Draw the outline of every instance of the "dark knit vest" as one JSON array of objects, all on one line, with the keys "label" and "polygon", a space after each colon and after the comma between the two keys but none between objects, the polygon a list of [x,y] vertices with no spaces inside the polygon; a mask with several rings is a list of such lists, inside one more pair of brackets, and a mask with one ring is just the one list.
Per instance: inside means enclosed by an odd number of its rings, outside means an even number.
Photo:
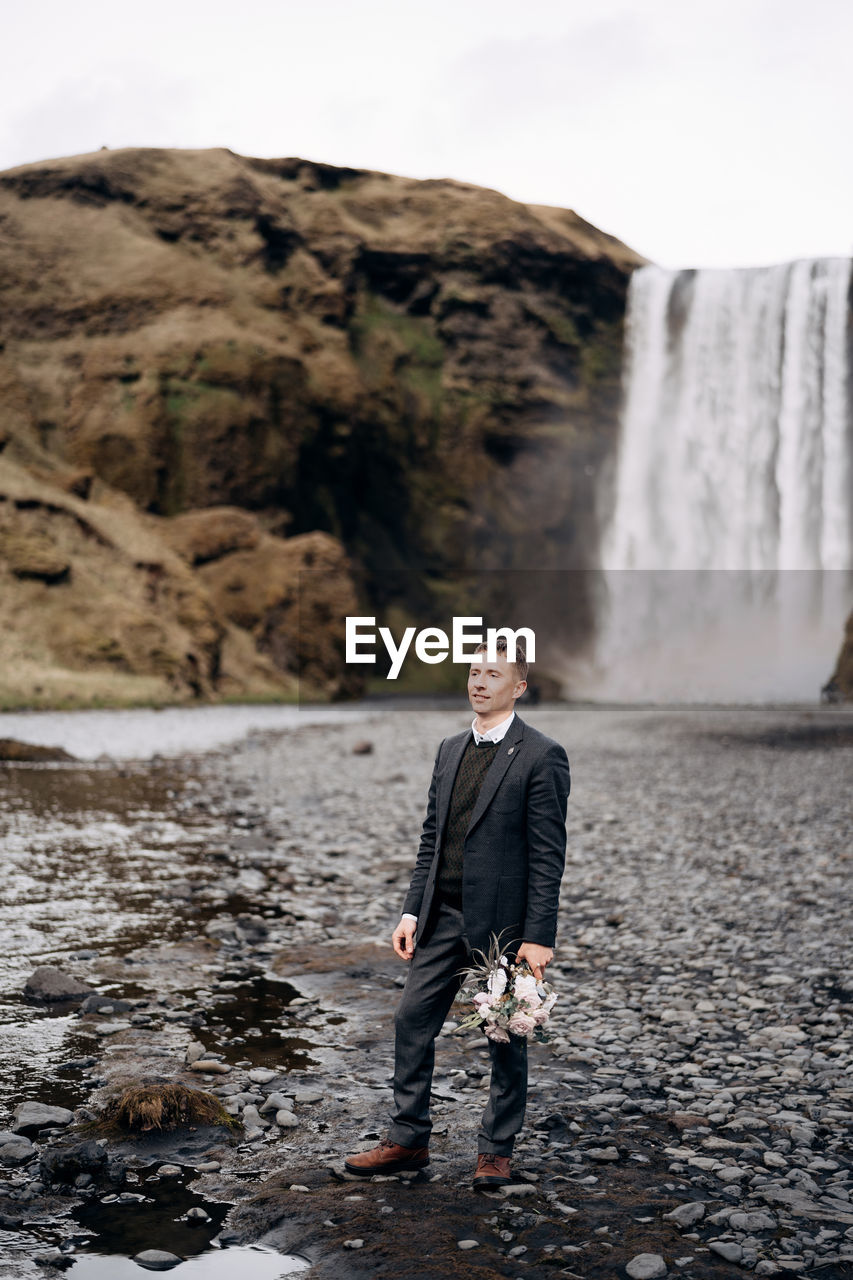
[{"label": "dark knit vest", "polygon": [[458,769],[453,787],[437,879],[438,897],[461,909],[464,845],[466,832],[487,772],[497,753],[499,743],[485,742],[478,746],[472,732]]}]

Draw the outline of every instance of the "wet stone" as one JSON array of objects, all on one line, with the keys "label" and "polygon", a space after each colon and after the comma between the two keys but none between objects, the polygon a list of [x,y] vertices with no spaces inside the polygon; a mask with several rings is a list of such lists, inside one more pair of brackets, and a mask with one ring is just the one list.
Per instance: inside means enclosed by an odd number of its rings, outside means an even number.
[{"label": "wet stone", "polygon": [[135,1255],[133,1260],[141,1267],[148,1270],[161,1271],[168,1270],[179,1265],[182,1259],[171,1253],[162,1250],[150,1249]]},{"label": "wet stone", "polygon": [[710,1240],[707,1247],[713,1252],[730,1262],[740,1262],[743,1256],[744,1251],[741,1245],[735,1242],[724,1241],[720,1240]]},{"label": "wet stone", "polygon": [[14,1117],[13,1132],[20,1134],[30,1131],[34,1132],[53,1127],[65,1127],[71,1124],[74,1119],[73,1112],[64,1107],[56,1107],[30,1101],[20,1104],[13,1113]]},{"label": "wet stone", "polygon": [[664,1259],[660,1254],[641,1253],[631,1258],[625,1268],[628,1276],[633,1280],[656,1280],[667,1275],[667,1267]]},{"label": "wet stone", "polygon": [[705,1214],[705,1207],[703,1203],[697,1201],[693,1201],[678,1206],[677,1208],[663,1215],[666,1220],[670,1220],[683,1227],[688,1227],[701,1220]]},{"label": "wet stone", "polygon": [[81,999],[95,993],[91,984],[76,978],[53,966],[39,966],[27,979],[24,988],[24,994],[27,999],[44,1002],[55,1002]]},{"label": "wet stone", "polygon": [[22,1135],[16,1134],[0,1134],[0,1163],[13,1166],[23,1164],[32,1159],[35,1153],[35,1149],[31,1141]]},{"label": "wet stone", "polygon": [[295,1102],[298,1104],[315,1104],[323,1101],[326,1095],[321,1091],[309,1088],[297,1088],[295,1091]]}]

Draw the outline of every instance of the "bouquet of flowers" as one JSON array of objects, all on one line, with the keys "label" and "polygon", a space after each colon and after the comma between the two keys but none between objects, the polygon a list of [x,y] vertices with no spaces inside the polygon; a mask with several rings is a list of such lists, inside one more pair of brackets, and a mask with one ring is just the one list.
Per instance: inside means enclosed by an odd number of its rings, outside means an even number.
[{"label": "bouquet of flowers", "polygon": [[463,972],[463,984],[455,999],[457,1003],[473,1003],[474,1009],[458,1025],[458,1030],[478,1028],[490,1039],[496,1042],[509,1043],[510,1034],[546,1043],[550,1039],[545,1030],[552,1009],[558,997],[549,983],[537,980],[527,962],[511,963],[501,952],[498,938],[493,935],[488,955],[481,951],[473,953],[481,959]]}]

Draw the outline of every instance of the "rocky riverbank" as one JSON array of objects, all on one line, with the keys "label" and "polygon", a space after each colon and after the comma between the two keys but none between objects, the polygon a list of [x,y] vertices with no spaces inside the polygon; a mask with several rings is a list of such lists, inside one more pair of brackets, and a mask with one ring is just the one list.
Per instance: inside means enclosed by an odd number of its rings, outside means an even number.
[{"label": "rocky riverbank", "polygon": [[[552,1046],[532,1048],[528,1122],[515,1158],[516,1184],[500,1193],[475,1196],[469,1186],[488,1062],[484,1042],[445,1028],[437,1059],[433,1161],[424,1175],[359,1182],[344,1177],[340,1158],[385,1133],[390,1096],[392,1014],[404,973],[387,944],[410,872],[436,742],[469,721],[465,710],[384,711],[368,722],[251,737],[235,748],[171,766],[167,819],[196,831],[195,848],[154,864],[160,926],[62,966],[96,990],[68,1021],[75,1043],[89,1048],[66,1065],[77,1084],[63,1095],[69,1114],[30,1124],[6,1144],[5,1241],[35,1219],[54,1222],[52,1245],[77,1244],[75,1272],[86,1280],[84,1239],[117,1213],[130,1223],[172,1178],[191,1232],[187,1195],[196,1195],[197,1242],[191,1248],[148,1227],[148,1246],[180,1254],[199,1253],[212,1235],[234,1249],[257,1243],[309,1259],[314,1277],[595,1277],[781,1275],[853,1276],[853,1035],[853,961],[849,943],[851,714],[844,708],[547,708],[529,710],[528,719],[567,745],[573,777],[561,932],[551,978],[561,991]],[[244,1127],[234,1136],[224,1126],[133,1138],[111,1136],[70,1184],[57,1151],[99,1137],[74,1130],[121,1087],[145,1081],[182,1083],[211,1092]],[[25,1249],[9,1251],[24,1276]],[[57,1222],[72,1210],[79,1230]],[[48,1084],[37,1101],[57,1102]]]}]

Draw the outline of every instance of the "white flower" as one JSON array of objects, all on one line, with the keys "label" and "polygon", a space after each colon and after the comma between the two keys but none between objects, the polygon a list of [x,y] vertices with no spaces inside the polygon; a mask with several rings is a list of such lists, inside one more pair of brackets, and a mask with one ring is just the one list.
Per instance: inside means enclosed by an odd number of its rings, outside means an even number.
[{"label": "white flower", "polygon": [[522,1001],[532,1009],[537,1008],[542,1001],[537,990],[537,980],[531,975],[520,975],[515,978],[513,990],[516,998]]},{"label": "white flower", "polygon": [[507,985],[507,974],[504,968],[497,967],[490,975],[488,981],[488,993],[493,998],[500,997],[504,992]]}]

